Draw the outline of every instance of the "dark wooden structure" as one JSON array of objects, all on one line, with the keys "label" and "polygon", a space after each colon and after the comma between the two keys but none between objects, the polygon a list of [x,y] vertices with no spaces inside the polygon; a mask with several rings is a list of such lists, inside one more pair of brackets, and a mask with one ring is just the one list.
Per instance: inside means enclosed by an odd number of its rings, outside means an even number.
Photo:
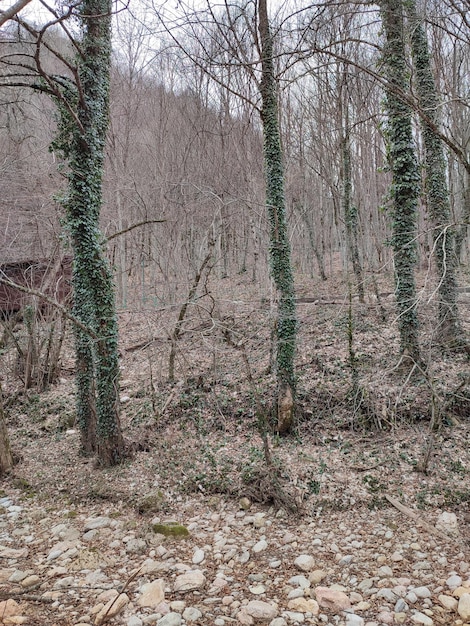
[{"label": "dark wooden structure", "polygon": [[[0,264],[0,277],[29,289],[42,293],[62,304],[70,299],[71,291],[72,257],[66,256],[56,260],[48,259],[32,260]],[[25,306],[33,304],[42,312],[51,311],[52,306],[40,298],[19,290],[0,281],[0,313],[5,318],[21,311]]]}]

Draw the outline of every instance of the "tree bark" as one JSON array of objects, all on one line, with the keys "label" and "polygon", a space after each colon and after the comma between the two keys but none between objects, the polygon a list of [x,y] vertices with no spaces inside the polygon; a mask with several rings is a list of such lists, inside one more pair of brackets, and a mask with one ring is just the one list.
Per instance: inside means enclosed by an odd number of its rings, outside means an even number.
[{"label": "tree bark", "polygon": [[463,208],[461,218],[461,223],[456,235],[455,246],[455,254],[457,263],[461,262],[463,248],[463,244],[467,236],[468,229],[470,222],[470,173],[466,170],[463,175],[464,179],[462,194],[463,198]]},{"label": "tree bark", "polygon": [[438,307],[439,335],[441,341],[451,347],[457,347],[463,345],[463,333],[459,319],[457,301],[455,234],[451,225],[451,210],[446,175],[446,163],[441,139],[433,129],[440,126],[439,113],[439,101],[431,65],[428,42],[422,23],[417,14],[415,0],[407,0],[406,7],[410,22],[412,54],[416,73],[416,85],[420,107],[433,124],[429,125],[421,116],[420,121],[425,149],[426,188],[429,213],[434,226],[433,236],[435,257],[439,281],[438,285],[439,303]]},{"label": "tree bark", "polygon": [[3,405],[3,399],[2,390],[0,384],[0,476],[4,475],[13,465],[13,457],[11,451],[9,438],[5,420]]},{"label": "tree bark", "polygon": [[17,0],[17,2],[8,9],[4,11],[0,10],[0,27],[4,25],[8,20],[13,18],[25,7],[32,1],[30,0]]},{"label": "tree bark", "polygon": [[360,302],[364,304],[364,286],[363,273],[359,254],[358,239],[358,213],[357,208],[352,201],[351,149],[350,139],[349,118],[347,96],[345,100],[344,122],[342,119],[343,130],[343,134],[341,142],[342,146],[341,154],[342,158],[342,198],[343,212],[346,230],[346,238],[349,255],[351,259],[356,280],[358,293]]},{"label": "tree bark", "polygon": [[290,245],[287,232],[284,186],[284,176],[278,116],[277,84],[274,74],[273,53],[273,40],[270,29],[266,0],[259,0],[258,9],[259,22],[258,26],[261,46],[262,76],[260,86],[262,101],[261,117],[263,129],[267,208],[270,227],[270,261],[272,274],[278,295],[278,312],[276,346],[276,371],[278,386],[278,432],[288,432],[292,428],[294,417],[295,385],[294,364],[297,325],[293,274],[292,270]]},{"label": "tree bark", "polygon": [[110,56],[111,48],[111,0],[83,0],[79,8],[83,36],[78,62],[78,83],[76,92],[66,93],[71,105],[75,106],[78,123],[71,119],[69,109],[59,104],[61,114],[60,135],[53,145],[62,151],[68,162],[68,192],[64,202],[74,255],[73,287],[74,287],[74,315],[92,329],[97,339],[93,341],[78,329],[74,330],[77,362],[77,411],[81,430],[83,451],[88,454],[96,450],[98,463],[104,467],[119,463],[124,455],[124,446],[119,417],[119,394],[118,333],[114,289],[111,271],[103,250],[104,240],[99,229],[99,219],[102,202],[102,184],[105,142],[108,126]]},{"label": "tree bark", "polygon": [[382,0],[381,5],[382,20],[386,38],[384,53],[384,72],[390,88],[386,88],[386,107],[388,119],[387,132],[389,162],[392,172],[393,231],[392,242],[394,255],[396,295],[398,314],[398,321],[402,353],[416,362],[420,361],[416,291],[414,271],[416,264],[417,205],[419,192],[419,176],[413,142],[411,111],[408,105],[399,99],[395,92],[408,92],[407,71],[403,33],[404,24],[402,0]]}]

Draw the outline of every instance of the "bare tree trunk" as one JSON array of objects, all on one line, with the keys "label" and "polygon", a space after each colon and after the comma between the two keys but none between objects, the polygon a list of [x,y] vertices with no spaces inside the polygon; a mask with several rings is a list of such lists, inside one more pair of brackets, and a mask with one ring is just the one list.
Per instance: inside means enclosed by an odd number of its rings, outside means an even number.
[{"label": "bare tree trunk", "polygon": [[[309,208],[300,206],[296,206],[304,223],[306,227],[310,247],[315,257],[317,263],[320,276],[323,281],[327,281],[327,277],[325,271],[323,254],[316,243],[314,230],[311,218],[309,212]],[[311,270],[313,276],[313,267]]]},{"label": "bare tree trunk", "polygon": [[11,451],[9,438],[6,425],[3,404],[3,399],[1,385],[0,386],[0,477],[13,466],[13,457]]},{"label": "bare tree trunk", "polygon": [[187,298],[184,302],[180,310],[171,338],[171,346],[169,359],[168,376],[170,382],[174,382],[175,376],[175,366],[176,348],[178,340],[181,334],[182,327],[187,311],[189,304],[193,301],[197,291],[197,289],[205,269],[213,255],[213,250],[215,243],[215,239],[210,239],[208,243],[208,251],[199,268],[196,273]]},{"label": "bare tree trunk", "polygon": [[457,262],[461,262],[463,244],[467,236],[469,224],[470,224],[470,174],[467,169],[464,173],[463,193],[462,191],[463,199],[463,208],[460,226],[456,235],[455,244],[455,253]]}]

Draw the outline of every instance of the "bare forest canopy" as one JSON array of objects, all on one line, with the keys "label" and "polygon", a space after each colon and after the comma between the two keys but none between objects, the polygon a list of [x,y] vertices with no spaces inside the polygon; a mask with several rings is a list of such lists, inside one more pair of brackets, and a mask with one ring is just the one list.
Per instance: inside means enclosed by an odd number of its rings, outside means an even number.
[{"label": "bare forest canopy", "polygon": [[[183,276],[188,282],[204,256],[209,236],[216,240],[217,272],[222,276],[250,271],[254,278],[267,278],[267,219],[265,214],[261,135],[255,83],[258,78],[256,42],[250,44],[249,29],[255,23],[250,3],[240,8],[231,25],[221,10],[184,9],[175,17],[164,10],[143,22],[141,6],[116,15],[114,66],[112,72],[110,129],[108,137],[105,183],[105,203],[101,223],[106,236],[142,221],[166,220],[159,224],[148,224],[110,242],[109,254],[115,269],[121,307],[172,300]],[[365,271],[391,270],[389,191],[390,178],[387,168],[384,135],[383,85],[379,76],[382,44],[377,7],[329,3],[294,9],[291,16],[273,16],[276,33],[276,69],[280,83],[280,123],[284,155],[288,224],[295,268],[303,274],[330,273],[339,255],[344,269],[348,266],[345,223],[341,208],[342,186],[341,140],[345,106],[348,111],[351,148],[352,202],[357,209],[360,255]],[[54,199],[64,187],[56,156],[48,151],[56,126],[56,110],[48,97],[24,87],[2,87],[0,94],[2,193],[0,210],[2,263],[49,256],[62,236],[61,209]],[[435,2],[426,4],[427,30],[433,53],[433,65],[440,96],[443,133],[467,156],[469,149],[469,78],[468,30],[463,9],[458,3]],[[33,36],[12,22],[1,34],[1,84],[31,80],[16,64],[30,64],[36,49]],[[446,158],[453,222],[459,225],[465,220],[466,167],[449,148]],[[432,230],[422,195],[419,210],[419,254],[421,266],[426,267],[432,247]],[[53,53],[44,48],[41,59],[48,72],[67,76],[70,72]],[[47,35],[50,47],[67,56],[71,46],[57,25]],[[416,132],[416,147],[422,155],[421,139]]]},{"label": "bare forest canopy", "polygon": [[[467,332],[456,296],[468,283],[470,198],[470,28],[465,0],[434,0],[424,3],[383,0],[377,4],[344,2],[288,3],[272,8],[263,0],[221,4],[139,3],[114,7],[111,46],[109,0],[84,0],[78,5],[42,3],[40,26],[21,11],[2,27],[0,39],[0,264],[5,267],[74,255],[74,315],[58,306],[57,325],[45,340],[32,317],[27,319],[28,347],[36,341],[35,359],[46,348],[48,368],[26,368],[25,388],[36,383],[44,389],[56,376],[67,323],[72,320],[77,360],[77,405],[82,436],[90,425],[90,438],[117,438],[116,454],[111,445],[103,465],[120,461],[124,450],[119,421],[118,315],[130,321],[141,312],[150,328],[127,347],[129,354],[161,341],[166,383],[194,370],[178,357],[178,346],[189,327],[203,343],[210,334],[242,358],[249,383],[253,382],[246,336],[233,334],[237,305],[254,304],[253,318],[264,319],[250,337],[264,337],[266,370],[277,375],[277,409],[293,416],[296,379],[295,366],[297,337],[310,331],[297,315],[296,305],[320,301],[326,305],[349,302],[349,318],[345,322],[353,398],[364,408],[369,398],[362,386],[354,344],[353,304],[372,308],[401,340],[395,355],[410,358],[413,372],[426,372],[419,336],[428,330],[426,349],[439,343],[468,354]],[[22,359],[25,355],[14,324],[5,329],[4,344],[12,340]],[[165,319],[158,334],[146,314]],[[434,387],[428,376],[426,384],[434,407]],[[85,452],[100,454],[100,443]]]}]

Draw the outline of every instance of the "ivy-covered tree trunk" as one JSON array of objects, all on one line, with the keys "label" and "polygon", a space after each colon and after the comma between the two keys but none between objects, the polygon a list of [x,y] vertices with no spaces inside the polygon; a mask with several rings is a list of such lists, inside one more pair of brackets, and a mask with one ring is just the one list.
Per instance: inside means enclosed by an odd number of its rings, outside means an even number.
[{"label": "ivy-covered tree trunk", "polygon": [[[455,234],[451,225],[451,210],[446,175],[446,163],[441,139],[426,121],[420,118],[425,151],[426,189],[429,213],[434,226],[433,238],[436,263],[439,281],[438,285],[439,303],[438,309],[439,327],[438,333],[441,340],[450,347],[463,346],[463,333],[459,320],[457,301]],[[415,0],[406,0],[406,7],[410,22],[412,53],[416,76],[416,85],[420,107],[434,126],[439,126],[439,101],[432,69],[427,38],[422,23],[417,14]]]},{"label": "ivy-covered tree trunk", "polygon": [[272,274],[278,297],[278,312],[276,346],[276,370],[278,386],[278,432],[287,432],[292,428],[294,417],[295,385],[294,363],[297,327],[294,284],[291,260],[291,253],[287,230],[284,188],[284,176],[278,116],[277,84],[274,73],[273,56],[273,41],[268,18],[266,0],[259,0],[258,7],[259,29],[261,48],[262,74],[260,89],[262,101],[261,117],[263,128],[267,208],[270,228],[270,261]]},{"label": "ivy-covered tree trunk", "polygon": [[414,271],[416,263],[417,205],[419,193],[419,177],[413,141],[411,112],[409,106],[398,97],[397,92],[408,92],[407,70],[404,39],[404,25],[402,0],[381,0],[381,12],[386,41],[383,57],[384,73],[389,86],[386,90],[387,134],[389,163],[392,171],[393,232],[392,241],[394,253],[395,286],[402,353],[418,363],[420,359],[416,291]]},{"label": "ivy-covered tree trunk", "polygon": [[[81,437],[81,451],[86,456],[93,456],[96,452],[96,406],[95,383],[94,352],[93,342],[90,336],[74,324],[75,353],[76,365],[76,402],[77,416]],[[79,285],[82,272],[76,271],[80,269],[75,266],[73,275],[74,295],[74,315],[90,328],[94,327],[94,317],[90,309],[91,302],[86,299],[87,288]]]},{"label": "ivy-covered tree trunk", "polygon": [[[83,0],[78,7],[82,30],[81,48],[78,57],[78,84],[72,99],[67,91],[70,108],[61,106],[61,132],[55,146],[60,148],[66,157],[69,167],[67,196],[64,202],[74,255],[73,285],[74,289],[74,313],[83,323],[91,328],[97,338],[93,341],[77,328],[75,332],[75,342],[77,361],[77,411],[82,434],[82,447],[86,453],[96,452],[99,465],[108,466],[118,463],[124,455],[124,443],[120,427],[118,386],[119,382],[118,333],[112,274],[103,251],[103,239],[99,229],[99,219],[102,202],[102,182],[105,144],[108,125],[110,57],[111,47],[111,0]],[[76,115],[72,116],[70,112],[72,105]],[[96,410],[94,401],[96,389]]]},{"label": "ivy-covered tree trunk", "polygon": [[362,267],[359,254],[358,239],[358,213],[357,208],[352,202],[351,152],[349,122],[348,105],[346,101],[345,106],[343,138],[341,142],[342,146],[341,154],[342,160],[342,201],[346,232],[346,238],[349,255],[351,259],[356,280],[358,293],[360,302],[364,304],[364,284]]}]

